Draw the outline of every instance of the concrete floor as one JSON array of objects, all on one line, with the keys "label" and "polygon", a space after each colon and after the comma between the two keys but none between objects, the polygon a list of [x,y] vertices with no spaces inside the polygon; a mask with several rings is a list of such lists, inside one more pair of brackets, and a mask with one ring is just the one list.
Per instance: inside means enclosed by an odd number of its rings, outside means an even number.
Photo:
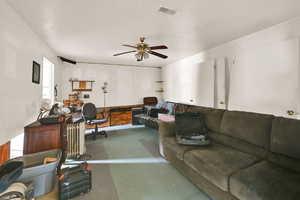
[{"label": "concrete floor", "polygon": [[[92,160],[106,160],[117,159],[122,163],[106,164],[93,164],[92,167],[93,190],[89,193],[73,199],[78,200],[207,200],[211,199],[206,194],[202,192],[191,183],[174,168],[160,157],[158,150],[158,140],[157,131],[146,128],[138,128],[134,129],[130,129],[110,131],[108,139],[100,138],[95,141],[87,141],[87,152],[92,155]],[[152,158],[160,158],[161,162],[149,163],[131,163],[135,158],[148,160]],[[51,200],[56,198],[55,191],[39,199],[46,200]]]}]

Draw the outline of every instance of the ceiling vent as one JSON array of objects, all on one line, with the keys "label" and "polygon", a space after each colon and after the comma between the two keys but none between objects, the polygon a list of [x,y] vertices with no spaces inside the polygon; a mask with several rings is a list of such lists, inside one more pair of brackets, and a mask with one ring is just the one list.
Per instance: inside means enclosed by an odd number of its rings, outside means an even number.
[{"label": "ceiling vent", "polygon": [[171,9],[161,6],[158,11],[168,15],[175,15],[176,13],[176,11],[172,9]]}]

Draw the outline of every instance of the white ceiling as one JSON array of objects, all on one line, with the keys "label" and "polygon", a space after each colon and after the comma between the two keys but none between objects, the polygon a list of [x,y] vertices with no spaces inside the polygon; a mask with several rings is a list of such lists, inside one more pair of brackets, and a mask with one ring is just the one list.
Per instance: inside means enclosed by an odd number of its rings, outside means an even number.
[{"label": "white ceiling", "polygon": [[[39,36],[45,40],[48,44],[57,54],[81,61],[152,66],[162,66],[212,47],[284,21],[299,15],[300,11],[300,0],[294,0],[22,0],[7,0],[25,19]],[[166,44],[169,50],[158,50],[170,57],[166,60],[151,56],[148,60],[137,63],[132,54],[113,58],[112,54],[132,49],[119,46],[123,44],[135,44],[139,36],[147,36],[146,42],[152,45]],[[177,14],[173,16],[162,14],[157,11],[161,5],[177,10]]]}]

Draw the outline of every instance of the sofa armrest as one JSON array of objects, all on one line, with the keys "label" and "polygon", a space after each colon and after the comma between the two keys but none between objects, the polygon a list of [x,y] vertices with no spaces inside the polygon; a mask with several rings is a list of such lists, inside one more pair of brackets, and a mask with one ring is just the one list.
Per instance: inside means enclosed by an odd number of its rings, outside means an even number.
[{"label": "sofa armrest", "polygon": [[164,150],[164,139],[167,137],[175,137],[175,122],[171,122],[161,121],[160,119],[159,124],[159,151],[161,155],[161,156],[165,157]]},{"label": "sofa armrest", "polygon": [[175,122],[172,122],[160,121],[159,126],[159,137],[162,138],[169,137],[173,137],[171,136],[175,137]]}]

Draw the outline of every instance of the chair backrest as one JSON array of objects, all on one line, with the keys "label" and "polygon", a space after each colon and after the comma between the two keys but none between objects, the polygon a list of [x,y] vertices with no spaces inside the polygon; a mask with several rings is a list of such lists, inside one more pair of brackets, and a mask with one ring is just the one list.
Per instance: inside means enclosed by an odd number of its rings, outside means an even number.
[{"label": "chair backrest", "polygon": [[85,121],[88,120],[92,120],[96,119],[96,115],[97,111],[96,106],[92,103],[87,103],[83,105],[82,110],[82,115]]},{"label": "chair backrest", "polygon": [[157,97],[144,97],[143,101],[144,105],[151,106],[155,106],[158,102],[158,101]]}]

